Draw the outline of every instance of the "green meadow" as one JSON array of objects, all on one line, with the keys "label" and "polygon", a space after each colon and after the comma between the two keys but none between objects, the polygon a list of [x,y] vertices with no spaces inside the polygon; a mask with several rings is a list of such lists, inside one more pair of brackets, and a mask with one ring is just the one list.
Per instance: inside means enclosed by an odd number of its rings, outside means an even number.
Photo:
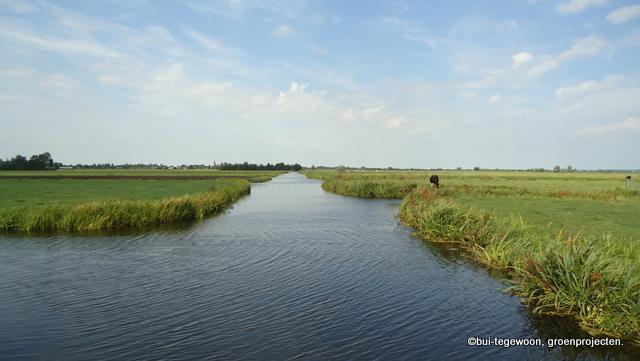
[{"label": "green meadow", "polygon": [[164,171],[128,170],[71,170],[67,171],[0,171],[0,230],[24,232],[79,232],[147,227],[200,219],[217,213],[250,192],[250,182],[265,182],[281,172],[273,171],[194,171],[172,170]]},{"label": "green meadow", "polygon": [[[568,173],[501,171],[433,171],[429,172],[389,171],[322,171],[305,171],[308,177],[323,180],[324,190],[355,197],[403,199],[399,214],[400,221],[414,228],[416,235],[429,242],[441,243],[459,251],[473,261],[497,271],[508,279],[510,292],[520,297],[534,313],[573,316],[582,327],[593,334],[607,334],[640,342],[640,221],[640,193],[637,180],[627,190],[625,173]],[[441,186],[436,189],[429,184],[429,175],[439,174]]]}]

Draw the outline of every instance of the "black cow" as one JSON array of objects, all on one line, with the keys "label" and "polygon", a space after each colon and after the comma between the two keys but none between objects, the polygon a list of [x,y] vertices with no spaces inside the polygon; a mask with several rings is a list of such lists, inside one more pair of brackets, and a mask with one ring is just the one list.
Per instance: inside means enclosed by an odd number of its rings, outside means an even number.
[{"label": "black cow", "polygon": [[439,188],[439,179],[438,175],[435,175],[435,174],[431,176],[429,180],[433,188],[434,187]]}]

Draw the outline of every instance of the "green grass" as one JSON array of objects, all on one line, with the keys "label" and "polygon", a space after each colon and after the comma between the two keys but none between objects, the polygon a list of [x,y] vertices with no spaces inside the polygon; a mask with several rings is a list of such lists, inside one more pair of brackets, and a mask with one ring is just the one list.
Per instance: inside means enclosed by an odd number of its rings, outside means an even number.
[{"label": "green grass", "polygon": [[[414,228],[417,235],[428,241],[452,244],[469,258],[506,275],[512,284],[510,291],[519,296],[536,313],[573,316],[587,330],[595,334],[607,334],[640,342],[640,228],[637,221],[640,217],[640,191],[624,189],[624,173],[581,173],[477,172],[403,172],[397,171],[363,172],[307,171],[306,176],[324,180],[323,189],[345,195],[369,198],[403,198],[399,216],[404,223]],[[442,186],[437,190],[428,185],[428,176],[434,173],[439,174]]]},{"label": "green grass", "polygon": [[[229,205],[250,192],[250,183],[246,180],[220,180],[205,191],[178,196],[173,196],[157,199],[146,198],[142,199],[133,199],[125,195],[120,199],[97,200],[97,195],[94,200],[68,204],[54,203],[40,206],[4,209],[0,209],[0,230],[8,231],[35,232],[80,232],[137,228],[143,228],[180,222],[201,219],[219,212]],[[121,189],[127,191],[125,184]],[[76,191],[83,192],[79,186]]]},{"label": "green grass", "polygon": [[561,231],[570,234],[580,233],[591,236],[611,236],[620,241],[640,241],[640,202],[627,200],[619,201],[607,201],[587,199],[576,199],[534,198],[526,199],[515,197],[474,197],[466,195],[454,195],[452,198],[462,205],[488,210],[495,213],[499,218],[524,218],[527,223],[536,226],[536,230],[545,235],[552,236]]},{"label": "green grass", "polygon": [[[148,227],[204,218],[218,212],[250,192],[250,182],[265,182],[284,172],[268,171],[225,171],[171,170],[162,171],[148,170],[73,170],[69,171],[0,171],[0,229],[9,232],[78,232]],[[71,179],[64,176],[81,176],[87,179],[75,178]],[[203,179],[203,175],[216,177]],[[100,179],[105,176],[118,178]],[[158,178],[138,178],[142,176]]]},{"label": "green grass", "polygon": [[51,205],[71,205],[95,201],[124,200],[153,200],[193,193],[203,192],[213,188],[220,188],[228,184],[228,180],[213,179],[209,180],[154,180],[120,179],[110,180],[96,179],[19,179],[0,179],[0,209],[28,208]]},{"label": "green grass", "polygon": [[[601,173],[597,172],[579,173],[555,173],[547,172],[543,173],[515,171],[350,171],[338,173],[332,170],[323,170],[319,171],[304,171],[307,176],[318,179],[338,179],[342,181],[363,181],[376,182],[391,181],[395,183],[428,185],[430,174],[438,174],[443,187],[473,187],[479,189],[502,189],[511,190],[515,189],[526,190],[531,193],[540,192],[568,192],[572,193],[605,191],[609,192],[617,189],[624,190],[626,186],[625,177],[632,174],[620,173]],[[634,187],[637,191],[640,186],[640,174],[633,174],[635,180]]]}]

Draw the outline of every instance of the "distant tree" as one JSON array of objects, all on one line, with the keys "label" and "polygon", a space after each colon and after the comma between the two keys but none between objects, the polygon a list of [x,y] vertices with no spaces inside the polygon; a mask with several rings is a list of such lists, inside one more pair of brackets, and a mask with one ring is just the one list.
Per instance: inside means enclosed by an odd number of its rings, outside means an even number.
[{"label": "distant tree", "polygon": [[479,171],[480,169],[481,168],[477,166],[472,169],[475,171]]},{"label": "distant tree", "polygon": [[275,164],[268,163],[265,165],[261,164],[257,164],[245,162],[241,163],[229,163],[223,162],[215,165],[215,169],[226,170],[273,170],[292,171],[290,170],[298,171],[302,169],[301,165],[297,163],[293,164],[285,164],[284,162],[280,162]]},{"label": "distant tree", "polygon": [[572,166],[570,165],[568,165],[567,168],[567,172],[573,172],[574,170]]},{"label": "distant tree", "polygon": [[554,166],[553,171],[554,172],[559,173],[560,171],[560,167],[561,166],[558,165]]},{"label": "distant tree", "polygon": [[346,167],[342,165],[339,165],[336,167],[336,171],[341,173],[346,171]]},{"label": "distant tree", "polygon": [[21,155],[16,155],[14,158],[3,161],[0,158],[0,169],[5,170],[39,170],[56,169],[59,163],[55,163],[51,157],[50,153],[46,152],[38,155],[33,155],[28,159]]},{"label": "distant tree", "polygon": [[460,171],[463,169],[461,167],[457,167],[456,170]]}]

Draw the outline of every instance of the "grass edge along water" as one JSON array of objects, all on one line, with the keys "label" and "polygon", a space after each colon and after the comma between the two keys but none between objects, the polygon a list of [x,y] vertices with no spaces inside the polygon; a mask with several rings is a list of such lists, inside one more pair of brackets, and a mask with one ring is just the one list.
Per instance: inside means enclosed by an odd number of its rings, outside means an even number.
[{"label": "grass edge along water", "polygon": [[399,214],[400,221],[415,229],[415,234],[426,241],[441,243],[454,243],[466,257],[487,267],[502,271],[511,285],[507,290],[519,297],[535,313],[553,315],[572,316],[588,333],[620,337],[640,345],[640,245],[636,243],[619,243],[609,237],[595,238],[579,234],[567,235],[560,232],[553,238],[546,237],[535,231],[521,219],[500,219],[490,212],[463,206],[446,197],[451,191],[444,192],[412,182],[387,180],[374,182],[341,179],[339,174],[335,175],[304,173],[309,177],[323,180],[323,189],[334,193],[365,198],[403,198]]},{"label": "grass edge along water", "polygon": [[224,186],[215,187],[208,191],[155,200],[114,200],[90,202],[67,206],[57,205],[4,210],[0,210],[0,230],[7,232],[23,232],[27,233],[46,232],[82,232],[130,229],[169,224],[186,221],[199,220],[211,215],[218,213],[242,197],[250,193],[250,182],[246,180],[227,180]]},{"label": "grass edge along water", "polygon": [[429,242],[452,243],[462,249],[467,257],[488,267],[500,270],[509,276],[511,286],[509,290],[527,304],[534,313],[569,316],[575,317],[582,327],[590,332],[625,338],[638,343],[640,339],[640,266],[637,261],[640,256],[640,248],[637,243],[629,244],[620,244],[610,239],[597,240],[577,235],[559,235],[554,239],[543,239],[522,221],[498,219],[488,212],[461,206],[450,200],[438,197],[432,189],[420,187],[410,193],[401,204],[399,216],[403,223],[415,229],[415,234]]}]

